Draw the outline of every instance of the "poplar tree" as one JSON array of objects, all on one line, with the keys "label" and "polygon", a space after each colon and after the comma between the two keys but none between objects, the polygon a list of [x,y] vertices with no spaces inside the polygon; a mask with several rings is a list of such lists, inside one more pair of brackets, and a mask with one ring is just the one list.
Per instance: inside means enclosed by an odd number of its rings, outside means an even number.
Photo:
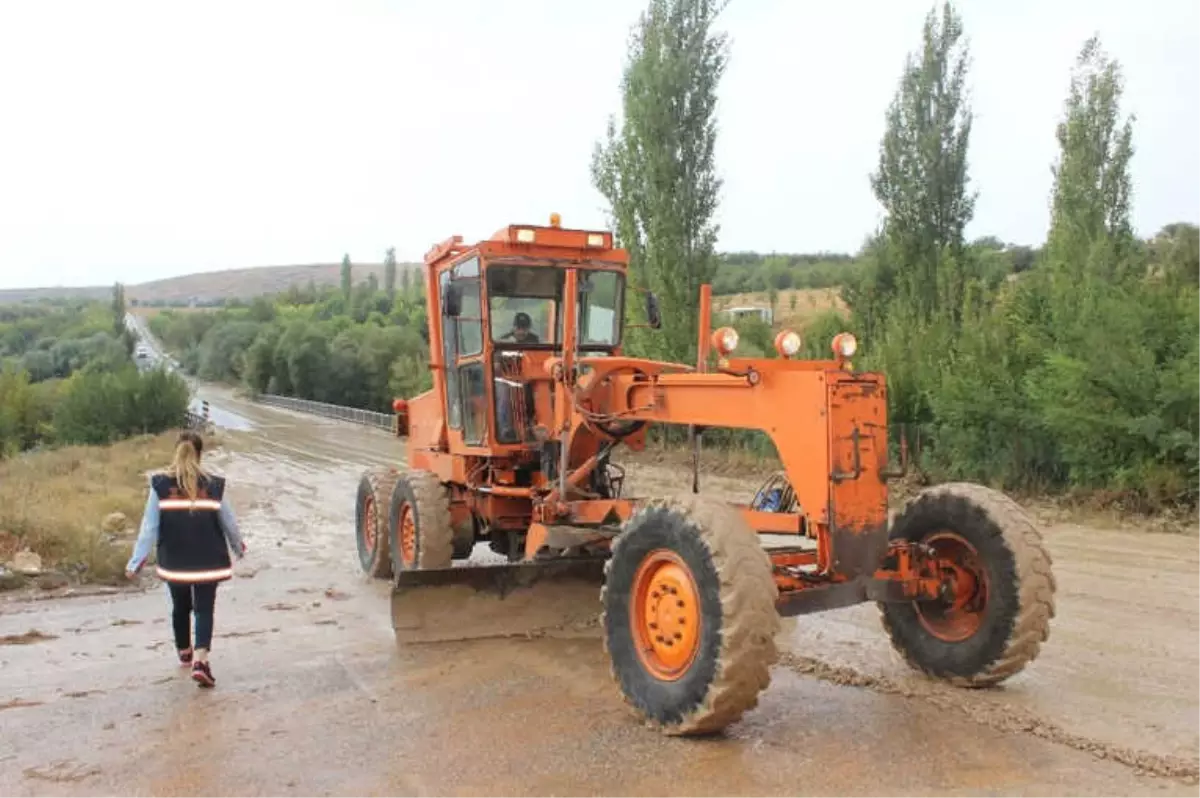
[{"label": "poplar tree", "polygon": [[341,263],[341,272],[340,276],[341,282],[341,291],[346,301],[350,302],[352,298],[352,267],[350,257],[347,252],[344,256]]},{"label": "poplar tree", "polygon": [[1124,86],[1120,66],[1103,51],[1095,35],[1085,42],[1076,60],[1065,105],[1065,113],[1055,132],[1061,152],[1053,167],[1054,185],[1051,206],[1051,226],[1047,242],[1048,259],[1067,279],[1077,281],[1089,276],[1107,279],[1122,278],[1134,240],[1130,215],[1132,188],[1129,166],[1132,155],[1132,117],[1121,119],[1120,104]]},{"label": "poplar tree", "polygon": [[695,357],[695,314],[700,284],[711,281],[716,271],[715,244],[719,227],[714,220],[721,183],[715,168],[717,86],[727,64],[727,37],[712,28],[725,3],[711,0],[650,0],[631,36],[622,85],[622,120],[610,119],[604,142],[596,145],[592,161],[593,183],[609,204],[610,222],[621,245],[630,252],[631,263],[626,305],[632,323],[645,321],[645,301],[640,291],[651,290],[659,296],[663,322],[661,331],[631,330],[628,339],[633,352],[687,362]]},{"label": "poplar tree", "polygon": [[386,252],[384,262],[384,290],[389,300],[394,299],[396,287],[397,267],[395,252],[395,247],[390,247]]},{"label": "poplar tree", "polygon": [[111,304],[113,319],[112,321],[114,334],[119,338],[125,337],[127,332],[125,324],[126,307],[125,292],[123,284],[119,282],[115,282],[113,287]]},{"label": "poplar tree", "polygon": [[928,13],[923,26],[921,47],[907,56],[898,91],[888,109],[877,169],[871,176],[871,186],[886,215],[882,231],[871,246],[874,271],[856,294],[874,304],[872,316],[881,321],[896,300],[901,301],[913,322],[927,322],[940,315],[959,322],[968,274],[963,231],[973,216],[976,194],[969,189],[968,148],[973,118],[965,95],[969,56],[961,19],[949,1]]}]

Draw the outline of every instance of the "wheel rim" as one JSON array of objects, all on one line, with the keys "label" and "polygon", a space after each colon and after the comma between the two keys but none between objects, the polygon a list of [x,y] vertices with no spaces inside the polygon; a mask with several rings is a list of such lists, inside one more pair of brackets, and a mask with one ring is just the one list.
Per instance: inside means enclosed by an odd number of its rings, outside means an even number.
[{"label": "wheel rim", "polygon": [[377,523],[374,498],[371,494],[364,499],[363,506],[364,519],[363,528],[363,542],[367,553],[373,555],[376,547],[377,533]]},{"label": "wheel rim", "polygon": [[699,594],[692,572],[680,557],[672,551],[661,549],[649,553],[642,562],[633,580],[633,600],[630,605],[630,622],[639,659],[645,668],[659,680],[676,681],[685,674],[695,659],[698,652],[702,629]]},{"label": "wheel rim", "polygon": [[942,582],[943,597],[933,601],[917,602],[916,607],[920,623],[934,636],[946,642],[960,642],[973,636],[983,624],[988,601],[988,576],[977,550],[967,541],[956,533],[943,530],[922,541],[933,550]]},{"label": "wheel rim", "polygon": [[417,541],[416,526],[412,510],[412,505],[405,501],[401,508],[399,524],[400,550],[402,561],[406,566],[412,566],[416,561],[416,549]]}]

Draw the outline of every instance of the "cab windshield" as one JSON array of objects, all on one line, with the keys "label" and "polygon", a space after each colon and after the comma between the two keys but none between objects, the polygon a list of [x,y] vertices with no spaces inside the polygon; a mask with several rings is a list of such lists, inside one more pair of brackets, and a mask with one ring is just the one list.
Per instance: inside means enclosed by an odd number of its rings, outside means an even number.
[{"label": "cab windshield", "polygon": [[[562,342],[562,315],[561,310],[565,273],[561,268],[538,266],[491,266],[486,271],[491,333],[494,343],[509,346],[557,346]],[[580,347],[614,347],[620,342],[624,279],[619,272],[580,269],[578,278],[582,296],[577,311]]]}]

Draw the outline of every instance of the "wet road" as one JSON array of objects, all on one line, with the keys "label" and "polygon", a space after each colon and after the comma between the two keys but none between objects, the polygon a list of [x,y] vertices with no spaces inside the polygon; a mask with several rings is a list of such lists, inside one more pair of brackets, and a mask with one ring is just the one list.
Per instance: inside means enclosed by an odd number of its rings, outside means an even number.
[{"label": "wet road", "polygon": [[[609,794],[1088,794],[1195,795],[1200,699],[1196,538],[1059,525],[1046,529],[1059,580],[1059,613],[1040,659],[1001,689],[981,692],[943,688],[911,674],[892,657],[871,606],[852,607],[788,623],[781,640],[787,653],[757,708],[716,740],[673,740],[645,729],[624,709],[598,640],[493,641],[398,648],[391,637],[387,587],[359,576],[352,535],[354,490],[362,467],[402,456],[400,444],[383,433],[239,402],[218,391],[208,398],[249,421],[253,429],[226,434],[229,447],[208,459],[228,477],[251,551],[219,594],[213,660],[217,690],[198,691],[174,661],[163,588],[131,594],[0,604],[0,794]],[[664,490],[676,476],[656,469],[630,468],[630,489],[642,494]],[[754,486],[716,478],[705,480],[706,492],[741,497]]]}]

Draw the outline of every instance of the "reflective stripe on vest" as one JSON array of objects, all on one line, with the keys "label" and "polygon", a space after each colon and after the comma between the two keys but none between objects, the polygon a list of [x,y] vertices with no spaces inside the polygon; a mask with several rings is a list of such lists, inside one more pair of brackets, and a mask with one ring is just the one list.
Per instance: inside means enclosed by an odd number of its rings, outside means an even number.
[{"label": "reflective stripe on vest", "polygon": [[232,568],[226,568],[201,571],[181,571],[169,570],[157,565],[156,570],[157,575],[165,581],[180,582],[203,582],[218,581],[232,578],[233,572]]},{"label": "reflective stripe on vest", "polygon": [[159,508],[162,510],[202,510],[219,511],[221,506],[221,502],[216,500],[208,499],[198,499],[194,500],[184,499],[159,499]]}]

